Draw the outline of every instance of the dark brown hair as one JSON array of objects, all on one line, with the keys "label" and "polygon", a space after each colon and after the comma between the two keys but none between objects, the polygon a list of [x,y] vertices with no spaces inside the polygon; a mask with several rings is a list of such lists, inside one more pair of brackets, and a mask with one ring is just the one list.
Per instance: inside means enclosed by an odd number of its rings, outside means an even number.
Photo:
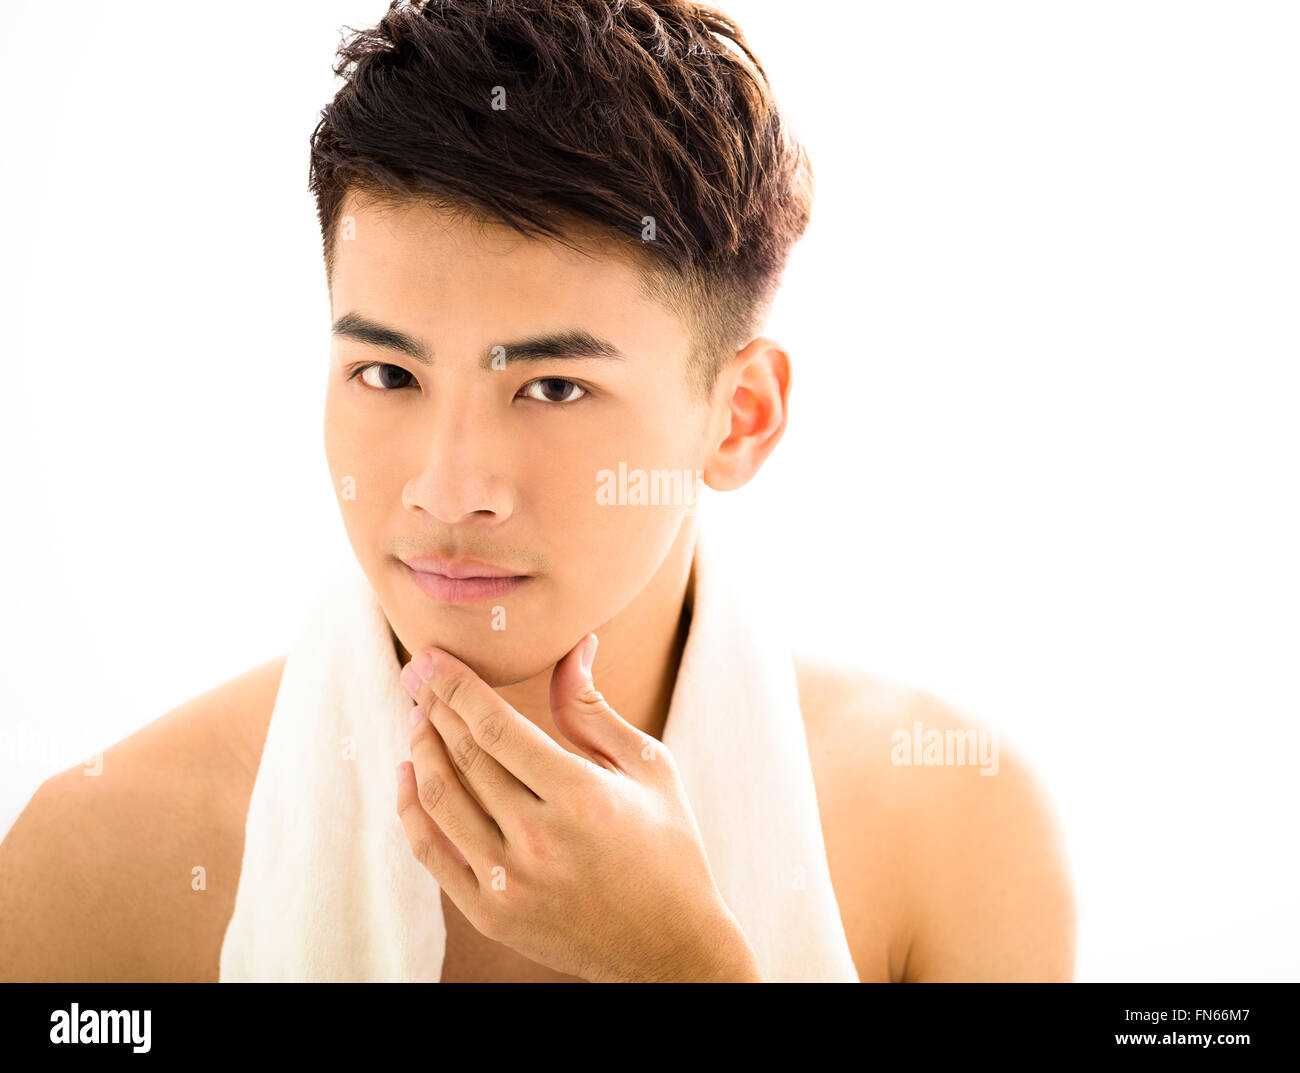
[{"label": "dark brown hair", "polygon": [[[574,249],[577,232],[591,231],[623,247],[643,269],[644,292],[685,319],[694,343],[688,367],[697,387],[708,393],[723,362],[757,330],[775,293],[789,251],[808,225],[813,178],[805,151],[782,123],[767,78],[736,24],[718,10],[685,0],[394,0],[376,27],[344,37],[333,72],[345,79],[312,133],[310,175],[324,242],[327,281],[332,279],[334,238],[341,204],[349,189],[387,199],[419,197],[477,218],[501,221],[528,235],[549,237]],[[643,218],[653,217],[654,238],[646,241]]]}]

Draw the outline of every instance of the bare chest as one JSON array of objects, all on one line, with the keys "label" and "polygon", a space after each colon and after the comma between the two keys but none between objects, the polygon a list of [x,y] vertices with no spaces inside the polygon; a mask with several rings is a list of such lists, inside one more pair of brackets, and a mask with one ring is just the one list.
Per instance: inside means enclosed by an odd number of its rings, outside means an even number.
[{"label": "bare chest", "polygon": [[[832,706],[801,680],[800,701],[805,720],[811,766],[832,885],[857,972],[862,981],[887,981],[898,976],[900,953],[897,924],[900,915],[890,882],[893,866],[889,850],[869,834],[881,825],[870,800],[854,790],[869,776],[863,763],[833,733]],[[580,982],[580,978],[554,971],[479,933],[444,892],[441,896],[446,930],[446,943],[441,982]],[[241,797],[238,821],[228,826],[239,833],[229,846],[230,868],[238,877],[247,800]],[[221,921],[228,921],[233,905],[233,887]],[[219,950],[221,937],[219,932],[213,937]],[[216,978],[215,964],[209,978]]]}]

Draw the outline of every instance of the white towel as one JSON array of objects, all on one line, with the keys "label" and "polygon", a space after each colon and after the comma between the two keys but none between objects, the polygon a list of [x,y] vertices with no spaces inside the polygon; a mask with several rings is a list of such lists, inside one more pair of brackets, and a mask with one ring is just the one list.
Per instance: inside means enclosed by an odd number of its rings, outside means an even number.
[{"label": "white towel", "polygon": [[[335,572],[289,653],[249,805],[241,876],[219,963],[221,981],[439,981],[446,941],[439,886],[414,858],[396,810],[395,765],[409,757],[409,696],[403,686],[387,619],[359,564],[350,557]],[[790,649],[773,622],[701,527],[696,538],[694,609],[662,740],[678,763],[718,889],[750,941],[765,981],[858,981],[830,879]]]}]

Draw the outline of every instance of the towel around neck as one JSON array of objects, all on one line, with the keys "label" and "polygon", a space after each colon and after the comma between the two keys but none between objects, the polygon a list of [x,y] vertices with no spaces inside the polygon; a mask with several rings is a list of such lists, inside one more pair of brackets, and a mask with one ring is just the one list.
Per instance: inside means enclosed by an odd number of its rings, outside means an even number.
[{"label": "towel around neck", "polygon": [[[349,556],[328,579],[289,652],[249,805],[243,858],[235,907],[222,944],[220,981],[440,981],[446,938],[439,886],[412,854],[395,808],[394,766],[408,757],[410,697],[403,687],[389,623],[359,564]],[[750,939],[765,981],[858,981],[831,883],[790,650],[779,628],[701,525],[695,548],[693,610],[662,740],[677,762],[719,891]]]}]

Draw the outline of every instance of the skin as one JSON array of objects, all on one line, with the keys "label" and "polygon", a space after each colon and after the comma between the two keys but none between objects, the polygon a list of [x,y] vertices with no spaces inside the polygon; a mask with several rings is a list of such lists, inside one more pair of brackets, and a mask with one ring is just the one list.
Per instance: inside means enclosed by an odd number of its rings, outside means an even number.
[{"label": "skin", "polygon": [[[694,517],[689,505],[609,506],[597,501],[598,473],[608,469],[701,471],[708,487],[723,491],[746,484],[777,444],[785,427],[790,359],[773,341],[756,337],[729,361],[708,404],[693,395],[684,367],[690,339],[677,316],[642,295],[639,268],[606,249],[591,257],[493,225],[465,222],[422,203],[380,207],[349,196],[342,210],[355,221],[355,238],[338,241],[331,291],[332,318],[355,314],[424,342],[435,358],[428,367],[388,347],[336,334],[326,395],[325,448],[349,541],[393,628],[404,663],[419,648],[441,647],[466,662],[514,708],[555,737],[548,700],[552,667],[590,631],[600,632],[602,688],[628,723],[657,736],[664,723],[676,668],[673,651],[693,551]],[[436,603],[412,583],[397,555],[464,555],[532,575],[522,588],[488,604]],[[483,369],[493,347],[545,332],[583,328],[627,354],[624,360],[569,356]],[[371,386],[351,373],[368,362],[398,366],[400,388]],[[553,393],[572,401],[549,401],[537,381],[563,379],[588,390]],[[506,629],[494,629],[493,606],[503,606]]]},{"label": "skin", "polygon": [[757,961],[745,935],[714,884],[703,842],[670,751],[617,716],[594,688],[590,670],[598,639],[590,634],[556,666],[551,688],[553,715],[563,734],[594,761],[565,750],[512,708],[464,663],[437,649],[421,652],[402,674],[412,698],[411,761],[398,766],[398,811],[414,853],[480,933],[558,971],[594,982],[761,981]]},{"label": "skin", "polygon": [[[709,399],[696,398],[684,372],[687,331],[673,314],[642,295],[636,264],[591,236],[590,256],[416,205],[381,206],[349,198],[356,238],[339,242],[330,298],[333,320],[354,312],[423,343],[434,356],[429,366],[378,342],[336,335],[328,375],[324,446],[350,543],[384,609],[420,718],[412,728],[412,760],[400,770],[394,803],[414,852],[441,883],[448,936],[443,979],[755,979],[749,944],[714,890],[666,749],[645,761],[643,742],[661,737],[684,637],[696,519],[687,506],[599,506],[596,473],[615,468],[701,470],[710,489],[729,491],[752,479],[785,430],[790,358],[772,339],[754,338],[732,356]],[[861,980],[1070,980],[1074,969],[1074,902],[1058,828],[1040,787],[1005,742],[994,779],[970,767],[900,767],[891,763],[891,732],[919,721],[938,730],[975,724],[927,695],[853,670],[799,662],[798,685],[831,876]],[[213,980],[237,889],[248,803],[284,663],[282,656],[183,705],[105,751],[99,778],[72,767],[43,783],[0,845],[0,979]],[[437,603],[414,585],[396,555],[469,555],[528,573],[528,583],[500,599],[472,604]],[[567,357],[482,369],[492,347],[541,332],[581,327],[618,347],[625,360]],[[649,920],[651,902],[661,907],[657,927],[570,928],[568,918]],[[618,879],[627,858],[653,878],[638,889]],[[590,676],[581,669],[583,642],[594,632],[601,640]],[[506,867],[506,898],[481,882],[497,862]],[[542,390],[539,379],[567,379],[592,390],[580,392]],[[348,377],[367,362],[395,366],[385,378]],[[574,871],[596,867],[600,880],[573,884]],[[585,907],[567,918],[555,908],[568,898]],[[504,607],[506,629],[492,630],[493,606]],[[191,872],[201,863],[209,880],[197,890]]]},{"label": "skin", "polygon": [[[609,250],[597,257],[418,203],[377,205],[351,196],[343,207],[354,237],[336,242],[331,295],[333,320],[358,317],[421,342],[428,364],[391,347],[336,332],[326,396],[325,445],[349,539],[403,650],[451,654],[479,704],[471,746],[483,741],[481,713],[490,702],[514,765],[527,765],[531,780],[481,750],[451,767],[434,722],[417,741],[415,776],[403,782],[406,829],[430,870],[473,927],[553,969],[587,978],[632,979],[637,967],[681,959],[683,971],[715,971],[709,958],[744,959],[747,942],[715,887],[681,786],[658,777],[672,769],[672,758],[640,761],[641,742],[662,732],[676,663],[673,647],[689,572],[694,526],[688,500],[672,505],[608,505],[596,497],[597,474],[615,468],[701,472],[709,487],[737,487],[755,474],[785,429],[789,357],[770,340],[754,339],[726,368],[710,400],[698,400],[687,377],[688,334],[676,316],[643,295],[639,267]],[[561,726],[551,700],[557,666],[596,627],[603,637],[602,686],[617,706],[597,710],[632,743],[612,757],[592,746],[591,727]],[[529,576],[524,587],[484,604],[435,601],[414,584],[399,557],[435,553],[487,560]],[[494,346],[543,332],[582,329],[612,344],[625,358],[561,356],[484,365]],[[524,823],[549,830],[550,866],[511,856],[511,898],[491,897],[489,868],[507,859],[503,841]],[[620,906],[674,922],[648,950],[629,950],[615,912]],[[605,865],[578,885],[604,932],[576,927],[575,891],[560,884],[597,845]],[[456,864],[417,799],[439,799],[434,814],[475,868]],[[480,799],[495,788],[488,815],[459,783],[462,778]],[[463,741],[465,723],[443,706]],[[436,765],[445,795],[430,788]],[[616,778],[585,758],[599,757]]]}]

